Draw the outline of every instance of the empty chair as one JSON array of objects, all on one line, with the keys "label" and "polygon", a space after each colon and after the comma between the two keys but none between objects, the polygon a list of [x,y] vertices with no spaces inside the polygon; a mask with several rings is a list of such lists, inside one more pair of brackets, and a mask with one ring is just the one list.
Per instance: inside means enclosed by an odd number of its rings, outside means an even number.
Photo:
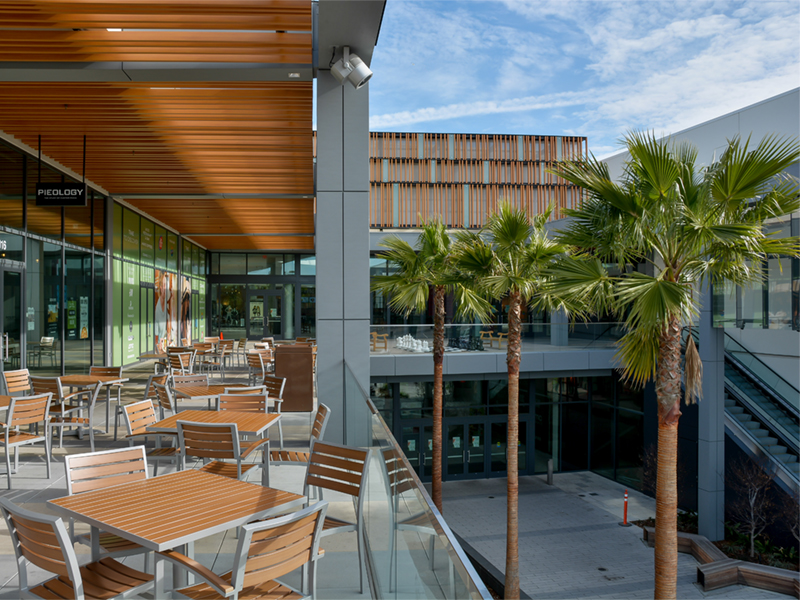
[{"label": "empty chair", "polygon": [[[91,451],[94,452],[95,448],[94,433],[94,420],[95,408],[98,397],[103,386],[99,384],[89,389],[90,399],[88,405],[68,405],[62,404],[51,408],[50,428],[59,427],[59,447],[63,447],[63,429],[66,427],[73,428],[77,427],[79,428],[88,427]],[[88,417],[79,416],[84,410],[88,413]]]},{"label": "empty chair", "polygon": [[195,366],[194,371],[200,373],[205,369],[205,363],[206,359],[213,350],[213,344],[204,342],[196,344],[194,347],[196,351],[195,360]]},{"label": "empty chair", "polygon": [[220,338],[217,336],[206,336],[202,339],[204,343],[209,343],[213,344],[219,342]]},{"label": "empty chair", "polygon": [[[175,375],[170,379],[173,390],[181,387],[196,386],[209,386],[209,378],[208,374],[193,374],[191,375]],[[211,409],[211,400],[209,397],[208,404],[208,408]],[[173,396],[176,403],[176,409],[177,407],[177,396]]]},{"label": "empty chair", "polygon": [[[173,550],[156,553],[156,561],[167,561],[186,569],[203,582],[174,591],[179,597],[207,600],[229,598],[298,599],[307,598],[303,591],[310,589],[312,598],[316,598],[316,562],[325,555],[318,548],[327,509],[327,502],[319,502],[312,506],[289,515],[246,524],[242,527],[238,547],[231,571],[220,577],[197,562]],[[303,566],[300,589],[293,588],[275,579]],[[161,587],[162,579],[153,593],[157,599],[165,596],[166,590]],[[305,568],[310,562],[311,568]]]},{"label": "empty chair", "polygon": [[55,337],[43,336],[40,340],[37,353],[38,359],[38,366],[41,367],[42,359],[43,356],[51,357],[50,358],[52,368],[55,366],[56,348]]},{"label": "empty chair", "polygon": [[240,366],[247,361],[246,360],[247,345],[248,341],[247,338],[241,338],[238,342],[235,352],[236,356],[237,366]]},{"label": "empty chair", "polygon": [[[107,556],[98,561],[80,566],[62,518],[26,510],[16,505],[6,498],[0,498],[0,509],[6,521],[15,552],[19,578],[20,596],[47,598],[73,598],[77,600],[83,600],[87,595],[106,600],[133,596],[144,592],[153,585],[153,576],[128,567]],[[29,563],[57,576],[31,588],[28,583],[27,567]],[[85,589],[84,580],[88,584]]]},{"label": "empty chair", "polygon": [[33,392],[28,369],[18,369],[20,370],[6,371],[2,372],[5,394],[10,396],[21,395],[25,395]]},{"label": "empty chair", "polygon": [[[162,385],[166,384],[169,375],[163,374],[154,374],[150,376],[146,385],[143,400],[154,400],[154,404],[158,405],[157,394],[154,385],[157,383]],[[117,441],[119,414],[119,409],[115,420],[114,441]]]},{"label": "empty chair", "polygon": [[[109,487],[123,483],[147,479],[148,473],[144,447],[137,446],[130,448],[126,448],[79,454],[65,456],[65,467],[68,495],[72,495]],[[116,535],[101,531],[99,535],[100,547],[114,557],[120,557],[150,552],[138,544]],[[70,536],[72,541],[91,546],[91,539],[89,535],[74,536],[73,522],[70,522]]]},{"label": "empty chair", "polygon": [[132,447],[135,441],[146,443],[148,437],[154,437],[156,441],[156,447],[146,451],[146,457],[154,463],[153,476],[157,475],[158,461],[168,460],[172,463],[176,462],[180,453],[176,444],[166,447],[160,447],[160,436],[172,437],[172,442],[177,442],[174,434],[157,433],[148,432],[146,428],[158,422],[152,401],[148,399],[126,405],[123,412],[128,433],[127,438]]},{"label": "empty chair", "polygon": [[[106,392],[106,423],[105,430],[107,434],[109,430],[110,414],[110,400],[111,388],[115,389],[117,396],[117,405],[115,411],[115,418],[118,418],[121,411],[121,391],[123,384],[119,383],[109,386],[105,386]],[[89,374],[122,379],[122,367],[91,366]]]},{"label": "empty chair", "polygon": [[[48,424],[48,417],[52,395],[48,393],[24,397],[13,397],[10,402],[7,411],[5,428],[3,438],[8,486],[11,490],[11,476],[10,451],[14,450],[14,470],[18,469],[19,463],[18,459],[20,446],[44,441],[45,447],[45,458],[47,469],[47,479],[50,479],[50,428]],[[40,435],[19,431],[20,426],[37,424],[43,423],[44,434]]]},{"label": "empty chair", "polygon": [[[269,451],[269,438],[265,437],[249,444],[240,442],[237,425],[233,423],[212,424],[183,421],[177,421],[178,443],[180,450],[180,469],[185,470],[187,457],[211,461],[203,465],[200,470],[240,480],[245,474],[257,464],[243,464],[243,460],[259,448],[264,450],[262,481],[269,485],[268,459]],[[246,445],[246,449],[242,452],[242,445]],[[225,462],[232,459],[235,463]]]},{"label": "empty chair", "polygon": [[166,384],[154,383],[153,386],[155,393],[156,404],[158,405],[161,420],[165,418],[166,411],[169,411],[173,414],[177,414],[177,406],[173,396],[172,391]]},{"label": "empty chair", "polygon": [[85,398],[91,398],[92,389],[87,389],[65,393],[59,377],[45,377],[31,376],[31,384],[34,394],[41,394],[48,393],[52,395],[52,402],[55,403],[50,410],[51,423],[54,417],[62,416],[67,417],[71,417],[85,410]]},{"label": "empty chair", "polygon": [[[302,451],[280,450],[270,452],[270,463],[279,465],[284,464],[308,465],[309,452]],[[330,411],[326,405],[320,403],[314,417],[310,439],[310,446],[323,438],[324,432],[327,424]]]},{"label": "empty chair", "polygon": [[204,364],[209,375],[214,369],[220,374],[220,378],[224,380],[225,376],[225,369],[226,359],[232,347],[232,342],[230,342],[230,347],[227,342],[219,342],[217,351],[209,355],[206,355]]},{"label": "empty chair", "polygon": [[315,487],[320,491],[326,489],[350,495],[355,499],[354,507],[355,519],[351,521],[330,517],[326,517],[323,527],[322,537],[345,532],[356,532],[357,537],[360,579],[360,593],[363,593],[363,570],[364,552],[363,548],[364,522],[363,508],[365,499],[366,479],[371,454],[369,450],[321,442],[316,442],[312,445],[304,487],[304,495],[309,496],[310,487]]},{"label": "empty chair", "polygon": [[193,353],[187,352],[172,352],[168,354],[169,370],[169,375],[187,375],[193,373]]},{"label": "empty chair", "polygon": [[[283,394],[286,383],[286,378],[265,375],[263,379],[263,384],[269,395],[268,401],[276,414],[281,414],[281,410],[283,399]],[[278,423],[279,441],[279,448],[283,451],[283,442],[282,423],[279,419]]]}]

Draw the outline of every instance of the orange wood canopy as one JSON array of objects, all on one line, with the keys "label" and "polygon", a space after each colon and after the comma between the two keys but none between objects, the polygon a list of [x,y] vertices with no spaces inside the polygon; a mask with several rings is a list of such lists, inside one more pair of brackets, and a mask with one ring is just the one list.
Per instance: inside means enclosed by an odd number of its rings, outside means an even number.
[{"label": "orange wood canopy", "polygon": [[[31,64],[31,81],[0,82],[0,129],[37,150],[41,135],[42,153],[83,175],[83,136],[87,139],[86,178],[210,249],[313,249],[314,208],[311,81],[169,81],[168,65],[164,82],[86,82],[36,81],[37,64]],[[129,61],[173,63],[250,63],[310,66],[312,46],[311,1],[303,0],[0,0],[0,63],[29,63]],[[207,197],[211,199],[187,200],[179,196]]]}]

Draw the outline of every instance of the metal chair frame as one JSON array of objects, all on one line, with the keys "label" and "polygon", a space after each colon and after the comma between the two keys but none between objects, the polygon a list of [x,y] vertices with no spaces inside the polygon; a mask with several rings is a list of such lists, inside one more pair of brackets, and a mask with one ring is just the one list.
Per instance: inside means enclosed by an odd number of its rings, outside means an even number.
[{"label": "metal chair frame", "polygon": [[[48,420],[52,393],[46,393],[38,395],[23,397],[12,397],[7,410],[7,423],[2,423],[5,429],[3,439],[5,454],[6,472],[9,491],[11,487],[11,475],[19,469],[19,447],[44,441],[45,445],[45,459],[47,470],[47,479],[51,479],[51,435],[51,430]],[[19,427],[23,425],[31,425],[44,422],[44,435],[20,432]],[[12,472],[10,460],[10,451],[14,449],[14,468]]]}]

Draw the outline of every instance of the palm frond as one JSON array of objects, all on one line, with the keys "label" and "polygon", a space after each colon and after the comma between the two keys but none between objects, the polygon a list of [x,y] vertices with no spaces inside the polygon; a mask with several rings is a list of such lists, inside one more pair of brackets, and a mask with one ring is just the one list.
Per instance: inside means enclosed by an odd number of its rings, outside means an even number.
[{"label": "palm frond", "polygon": [[622,375],[625,380],[637,387],[642,387],[647,381],[655,379],[658,363],[660,329],[649,327],[637,327],[629,330],[618,342],[618,349],[616,356],[622,366]]}]

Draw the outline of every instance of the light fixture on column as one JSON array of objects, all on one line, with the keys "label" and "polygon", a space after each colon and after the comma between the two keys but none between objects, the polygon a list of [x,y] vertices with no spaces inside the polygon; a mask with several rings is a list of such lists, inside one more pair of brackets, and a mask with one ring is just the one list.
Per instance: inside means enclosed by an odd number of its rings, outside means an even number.
[{"label": "light fixture on column", "polygon": [[331,71],[335,78],[342,84],[347,79],[355,89],[359,89],[365,85],[373,75],[373,73],[360,57],[353,53],[351,55],[349,46],[344,46],[343,51],[343,56],[331,66]]}]

